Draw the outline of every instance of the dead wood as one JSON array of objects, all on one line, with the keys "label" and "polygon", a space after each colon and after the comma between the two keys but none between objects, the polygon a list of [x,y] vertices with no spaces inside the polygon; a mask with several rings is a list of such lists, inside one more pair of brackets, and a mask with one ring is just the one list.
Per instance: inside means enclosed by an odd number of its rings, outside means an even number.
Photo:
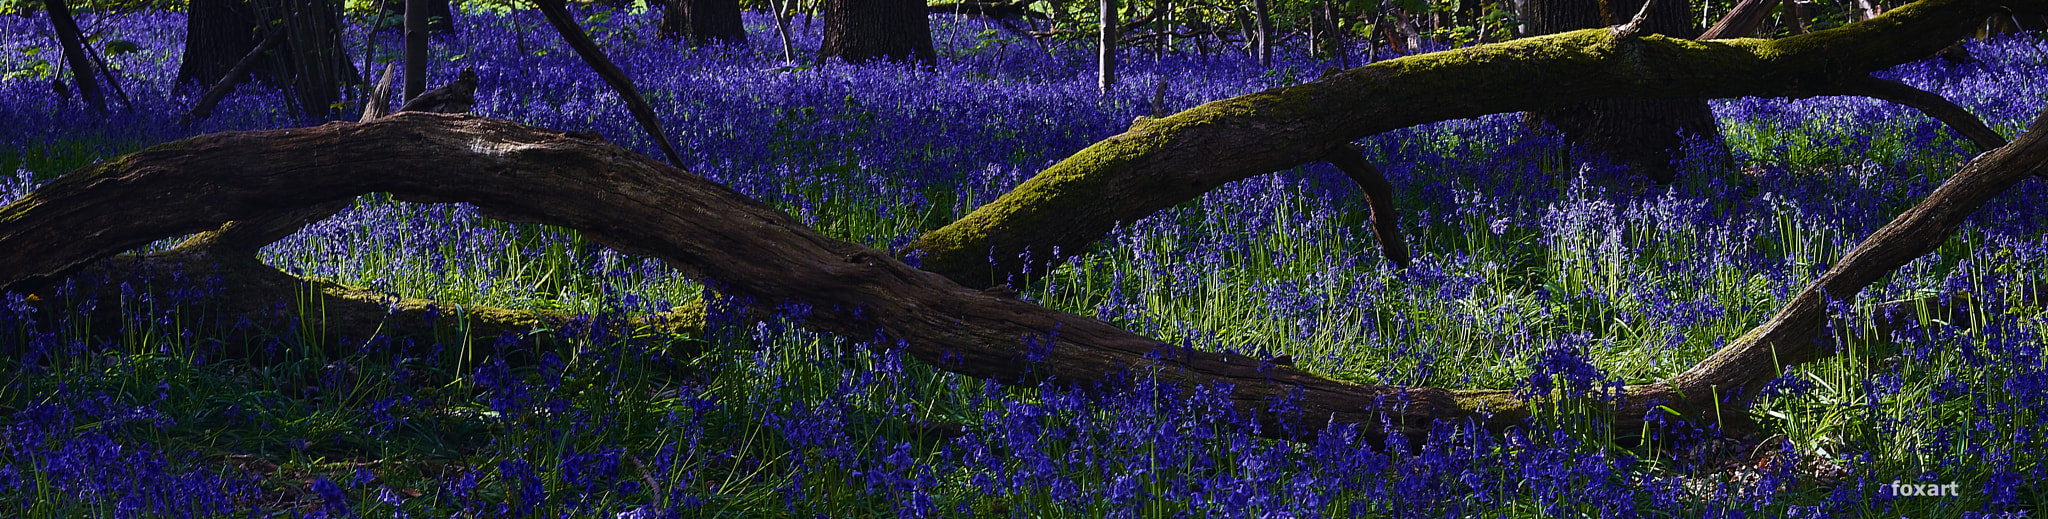
[{"label": "dead wood", "polygon": [[654,112],[629,79],[603,52],[576,23],[567,11],[563,0],[535,0],[547,20],[562,36],[579,57],[613,89],[627,105],[630,112],[672,165],[682,168],[685,164],[672,140],[663,130]]},{"label": "dead wood", "polygon": [[[1287,365],[1238,355],[1192,351],[1124,331],[1094,319],[1053,311],[995,292],[971,288],[900,263],[881,251],[824,237],[786,215],[722,186],[600,140],[474,117],[406,113],[367,123],[335,123],[313,128],[211,134],[157,146],[69,174],[0,211],[0,286],[10,287],[159,239],[240,220],[274,221],[291,208],[333,203],[367,192],[388,192],[403,200],[425,202],[469,201],[493,218],[567,226],[615,249],[657,257],[697,279],[714,280],[764,313],[793,302],[810,308],[807,324],[851,337],[878,337],[941,369],[1020,385],[1047,380],[1087,387],[1137,374],[1178,385],[1229,383],[1238,410],[1260,417],[1263,436],[1309,438],[1331,423],[1360,425],[1372,434],[1422,434],[1433,419],[1476,418],[1497,430],[1529,417],[1528,404],[1505,391],[1452,391],[1439,388],[1357,385],[1315,376]],[[1716,396],[1727,401],[1730,416],[1781,367],[1820,358],[1832,351],[1815,338],[1829,299],[1842,299],[1941,242],[1972,209],[2040,168],[2048,157],[2048,133],[2036,129],[1970,164],[1917,206],[1867,239],[1767,323],[1692,370],[1663,383],[1628,387],[1610,415],[1620,431],[1640,427],[1646,413],[1666,408],[1692,418],[1713,417]],[[184,266],[246,265],[246,254],[209,258],[204,236],[174,251]],[[250,301],[303,282],[289,276],[259,273],[275,281],[251,284]],[[385,323],[382,317],[356,316],[338,326]],[[1290,400],[1299,413],[1274,413],[1273,402]],[[370,304],[362,312],[388,314],[386,307]],[[499,319],[516,328],[519,315]]]},{"label": "dead wood", "polygon": [[884,337],[883,346],[902,343],[911,355],[943,369],[1020,385],[1049,379],[1084,386],[1135,371],[1177,384],[1231,383],[1235,401],[1246,411],[1267,409],[1272,400],[1296,394],[1305,414],[1283,420],[1265,412],[1268,436],[1311,434],[1329,420],[1375,426],[1386,412],[1395,430],[1419,433],[1432,417],[1460,415],[1454,393],[1440,389],[1363,386],[1337,382],[1249,357],[1185,350],[1121,330],[1095,319],[1053,311],[1019,300],[952,283],[942,276],[906,266],[883,252],[823,237],[790,217],[722,186],[600,140],[473,117],[403,113],[368,123],[335,123],[313,128],[212,134],[161,145],[75,171],[0,211],[0,287],[57,272],[168,236],[214,228],[229,220],[264,220],[278,212],[382,191],[404,200],[424,202],[470,201],[495,219],[563,225],[616,249],[656,257],[697,279],[716,280],[725,292],[747,298],[764,314],[789,301],[810,306],[809,325],[853,337]]},{"label": "dead wood", "polygon": [[1784,39],[1683,40],[1653,35],[1616,39],[1608,29],[1590,29],[1394,59],[1344,71],[1319,80],[1213,102],[1144,124],[1096,143],[1045,170],[994,201],[904,247],[901,252],[921,254],[921,265],[971,287],[1023,282],[1024,272],[1042,272],[1061,259],[1050,252],[1086,251],[1120,222],[1131,222],[1192,199],[1219,185],[1315,161],[1339,145],[1370,135],[1430,122],[1540,109],[1595,98],[1714,98],[1748,96],[1801,97],[1839,94],[1845,82],[1938,52],[2005,4],[1992,0],[1924,0],[1889,11],[1875,20]]},{"label": "dead wood", "polygon": [[365,122],[386,116],[391,112],[389,104],[392,84],[395,74],[395,64],[387,64],[380,78],[365,101],[364,108],[358,122]]},{"label": "dead wood", "polygon": [[[1506,391],[1355,385],[1247,357],[1180,349],[1094,320],[1041,308],[979,287],[1017,265],[989,268],[985,258],[1030,248],[1080,250],[1119,221],[1131,221],[1227,182],[1320,158],[1357,137],[1425,122],[1517,110],[1593,97],[1646,96],[1824,95],[1840,89],[1845,80],[1940,49],[1997,4],[1979,0],[1923,0],[1854,26],[1776,41],[1740,40],[1696,42],[1653,35],[1620,39],[1597,29],[1399,59],[1340,73],[1315,82],[1216,102],[1163,119],[1147,120],[1064,161],[974,214],[920,240],[926,272],[911,268],[880,251],[827,238],[778,212],[731,190],[599,140],[485,119],[406,113],[367,123],[200,136],[106,161],[67,176],[0,210],[0,286],[13,288],[164,237],[219,228],[222,222],[290,220],[289,211],[375,191],[421,202],[469,201],[497,219],[565,225],[617,250],[656,257],[698,279],[712,280],[765,313],[792,302],[810,306],[809,325],[853,337],[878,337],[941,369],[1020,385],[1046,380],[1085,386],[1137,373],[1175,384],[1230,383],[1238,410],[1260,417],[1265,436],[1306,438],[1330,423],[1362,425],[1369,433],[1421,433],[1432,420],[1474,417],[1497,429],[1522,422],[1530,406]],[[1981,156],[1924,201],[1862,243],[1773,318],[1690,370],[1663,382],[1628,387],[1610,412],[1618,430],[1638,428],[1653,409],[1696,419],[1731,414],[1783,367],[1832,354],[1818,337],[1829,300],[1849,299],[1872,281],[1938,245],[1971,210],[2027,175],[2038,174],[2048,151],[2039,122],[2014,143]],[[1271,404],[1290,400],[1299,413],[1274,414]],[[253,225],[245,244],[278,231]]]},{"label": "dead wood", "polygon": [[1896,81],[1867,76],[1844,82],[1840,93],[1879,99],[1911,107],[1941,122],[1971,141],[1981,151],[1987,151],[2006,145],[2006,139],[1967,110],[1940,96]]},{"label": "dead wood", "polygon": [[1337,148],[1324,157],[1326,161],[1343,172],[1362,188],[1371,209],[1371,220],[1374,234],[1386,259],[1398,268],[1405,269],[1411,262],[1411,256],[1398,226],[1398,212],[1392,202],[1392,188],[1382,172],[1363,159],[1362,150],[1352,145],[1344,145]]}]

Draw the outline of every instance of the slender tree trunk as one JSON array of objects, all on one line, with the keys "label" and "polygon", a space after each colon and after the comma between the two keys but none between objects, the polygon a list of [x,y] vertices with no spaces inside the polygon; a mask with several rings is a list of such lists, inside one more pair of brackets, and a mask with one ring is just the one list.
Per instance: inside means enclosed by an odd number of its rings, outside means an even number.
[{"label": "slender tree trunk", "polygon": [[[1675,154],[1682,152],[1684,135],[1706,136],[1718,140],[1718,126],[1704,100],[1635,98],[1594,100],[1531,112],[1531,127],[1549,127],[1561,132],[1568,141],[1627,165],[1659,183],[1675,179]],[[1536,0],[1531,3],[1531,30],[1542,35],[1574,30],[1618,25],[1626,22],[1643,6],[1643,0],[1618,0],[1598,3],[1591,0]],[[1691,38],[1699,33],[1683,3],[1670,0],[1658,0],[1641,30],[1677,38]]]},{"label": "slender tree trunk", "polygon": [[403,99],[409,101],[425,91],[429,56],[427,22],[428,11],[425,5],[430,0],[405,0],[406,10],[404,20],[405,65]]},{"label": "slender tree trunk", "polygon": [[105,97],[99,85],[92,65],[87,56],[82,37],[75,21],[71,16],[65,0],[45,0],[45,5],[50,15],[51,24],[63,48],[63,53],[67,67],[71,72],[78,90],[91,110],[97,114],[104,114],[107,110]]},{"label": "slender tree trunk", "polygon": [[775,11],[775,18],[777,33],[782,49],[785,62],[796,62],[795,48],[793,42],[791,23],[793,15],[793,3],[797,0],[771,0],[772,7]]},{"label": "slender tree trunk", "polygon": [[823,0],[823,39],[818,56],[820,60],[838,58],[849,63],[862,63],[877,59],[899,62],[937,63],[929,29],[928,10],[922,0]]},{"label": "slender tree trunk", "polygon": [[1119,36],[1117,5],[1115,0],[1098,0],[1098,88],[1101,93],[1106,95],[1112,90],[1116,82],[1116,47]]}]

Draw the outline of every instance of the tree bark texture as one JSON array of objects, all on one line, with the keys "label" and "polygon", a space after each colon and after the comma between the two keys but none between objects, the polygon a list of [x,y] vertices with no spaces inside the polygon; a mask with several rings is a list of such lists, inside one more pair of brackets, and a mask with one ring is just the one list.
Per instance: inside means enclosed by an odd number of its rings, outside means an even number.
[{"label": "tree bark texture", "polygon": [[187,126],[193,122],[208,117],[217,105],[247,74],[254,64],[260,61],[264,53],[275,48],[283,39],[283,30],[272,30],[257,47],[253,49],[230,69],[230,71],[204,93],[194,106],[180,121],[180,126]]},{"label": "tree bark texture", "polygon": [[285,39],[273,69],[287,75],[283,79],[293,94],[292,98],[301,114],[318,119],[328,119],[339,110],[343,85],[359,83],[362,79],[343,49],[340,34],[340,2],[327,0],[255,0],[256,9],[275,29],[284,31]]},{"label": "tree bark texture", "polygon": [[405,0],[401,3],[405,5],[403,41],[404,45],[405,80],[402,99],[409,101],[425,92],[429,57],[427,20],[428,14],[425,7],[429,0]]},{"label": "tree bark texture", "polygon": [[690,39],[692,46],[704,46],[714,44],[727,44],[746,45],[747,35],[742,25],[740,3],[736,0],[680,0],[690,24]]},{"label": "tree bark texture", "polygon": [[[202,85],[212,85],[227,76],[240,59],[257,46],[265,33],[259,29],[253,7],[241,0],[189,0],[186,5],[187,11],[186,38],[177,80],[178,84],[195,83]],[[274,74],[270,69],[272,60],[255,61],[247,72],[275,84]]]},{"label": "tree bark texture", "polygon": [[[1718,126],[1704,99],[1638,98],[1599,99],[1544,108],[1530,112],[1531,124],[1538,127],[1547,126],[1561,132],[1568,141],[1628,165],[1659,182],[1670,182],[1675,176],[1671,164],[1683,145],[1683,134],[1719,139]],[[1621,25],[1642,9],[1646,0],[1536,0],[1530,3],[1530,30],[1535,34],[1551,34],[1583,29]],[[1699,33],[1682,0],[1655,0],[1640,31],[1676,38],[1692,38]]]},{"label": "tree bark texture", "polygon": [[103,114],[107,112],[106,98],[99,85],[93,65],[87,55],[82,36],[75,21],[71,16],[65,0],[45,0],[45,5],[50,17],[51,24],[63,50],[64,61],[71,72],[78,90],[93,113]]},{"label": "tree bark texture", "polygon": [[823,41],[818,53],[819,60],[838,58],[849,63],[863,63],[878,59],[896,62],[936,64],[936,56],[930,35],[928,15],[924,2],[909,0],[823,0]]},{"label": "tree bark texture", "polygon": [[341,86],[362,80],[342,49],[339,34],[339,3],[325,0],[192,0],[188,5],[187,39],[178,81],[214,85],[223,78],[273,30],[282,31],[283,42],[249,67],[246,73],[289,90],[294,110],[306,116],[324,119],[333,114],[341,98]]}]

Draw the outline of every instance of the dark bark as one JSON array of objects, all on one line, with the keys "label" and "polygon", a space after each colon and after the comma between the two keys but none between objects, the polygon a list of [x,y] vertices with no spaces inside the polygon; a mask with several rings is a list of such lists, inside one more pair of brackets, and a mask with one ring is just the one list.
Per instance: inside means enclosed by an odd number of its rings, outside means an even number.
[{"label": "dark bark", "polygon": [[361,78],[343,49],[340,34],[340,2],[327,0],[255,0],[256,11],[267,20],[268,28],[285,31],[284,42],[275,56],[272,71],[281,75],[278,79],[290,90],[298,112],[312,118],[328,119],[340,109],[342,86],[360,83]]},{"label": "dark bark", "polygon": [[1272,58],[1272,41],[1274,32],[1270,2],[1266,0],[1252,0],[1252,5],[1255,23],[1254,34],[1256,38],[1255,47],[1256,56],[1261,66],[1270,66]]},{"label": "dark bark", "polygon": [[[1674,155],[1682,150],[1684,135],[1719,138],[1718,126],[1704,99],[1636,98],[1611,98],[1548,107],[1530,112],[1530,124],[1535,128],[1548,127],[1562,133],[1566,140],[1629,166],[1656,181],[1667,183],[1675,178]],[[1644,9],[1645,0],[1594,1],[1590,0],[1537,0],[1530,2],[1531,18],[1528,25],[1533,34],[1548,34],[1622,24]],[[1691,38],[1699,33],[1685,7],[1687,3],[1676,0],[1658,0],[1647,9],[1648,16],[1639,30],[1675,38]]]},{"label": "dark bark", "polygon": [[1117,45],[1121,35],[1117,13],[1116,0],[1097,0],[1098,22],[1097,44],[1098,48],[1098,91],[1105,95],[1109,94],[1116,83]]},{"label": "dark bark", "polygon": [[662,128],[653,110],[622,71],[616,67],[569,15],[562,0],[535,0],[546,18],[557,30],[571,47],[627,104],[630,112],[670,162],[680,167],[684,162],[672,141]]},{"label": "dark bark", "polygon": [[250,69],[261,60],[263,54],[273,49],[283,41],[284,32],[280,30],[272,30],[259,45],[238,61],[228,72],[203,94],[188,113],[181,117],[180,125],[185,126],[209,116],[219,101],[247,76]]},{"label": "dark bark", "polygon": [[71,16],[65,0],[46,0],[44,3],[49,14],[53,29],[63,49],[64,60],[73,77],[75,85],[89,107],[94,113],[103,114],[107,111],[105,96],[100,88],[93,65],[87,56],[82,36],[74,20]]},{"label": "dark bark", "polygon": [[686,0],[653,0],[662,11],[662,15],[658,27],[659,38],[672,41],[681,40],[689,34],[689,22],[688,17],[681,3]]},{"label": "dark bark", "polygon": [[[229,73],[241,59],[257,46],[267,31],[260,27],[253,6],[242,0],[189,0],[186,5],[187,17],[186,32],[181,63],[176,81],[180,84],[195,83],[203,86],[215,84]],[[247,72],[273,84],[277,83],[275,74],[271,69],[274,61],[266,59],[251,64]]]},{"label": "dark bark", "polygon": [[290,90],[294,111],[314,118],[327,118],[339,105],[342,86],[360,81],[359,75],[339,45],[339,3],[322,0],[190,0],[184,56],[177,81],[213,85],[224,78],[274,29],[284,33],[277,48],[257,55],[263,57],[247,66],[246,76],[235,78],[237,82],[249,76]]},{"label": "dark bark", "polygon": [[404,0],[403,4],[407,6],[404,18],[404,29],[403,38],[404,46],[405,80],[403,92],[403,99],[411,100],[425,92],[429,55],[426,5],[429,0]]},{"label": "dark bark", "polygon": [[740,5],[737,0],[656,0],[663,13],[660,28],[661,38],[675,40],[687,35],[692,46],[699,47],[715,44],[747,44],[747,36],[742,25]]},{"label": "dark bark", "polygon": [[863,63],[878,59],[896,62],[936,64],[936,56],[930,35],[928,15],[924,2],[913,0],[823,0],[823,41],[818,53],[819,60],[837,58],[849,63]]},{"label": "dark bark", "polygon": [[1371,209],[1372,229],[1384,257],[1398,268],[1406,269],[1411,261],[1411,255],[1398,226],[1398,212],[1393,203],[1391,185],[1380,171],[1365,160],[1360,149],[1346,144],[1335,149],[1322,158],[1344,173],[1361,187]]}]

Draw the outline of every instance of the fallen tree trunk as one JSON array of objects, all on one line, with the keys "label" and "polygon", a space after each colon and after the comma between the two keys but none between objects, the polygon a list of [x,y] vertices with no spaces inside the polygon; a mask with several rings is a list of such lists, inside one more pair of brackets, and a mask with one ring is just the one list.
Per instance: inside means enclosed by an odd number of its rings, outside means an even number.
[{"label": "fallen tree trunk", "polygon": [[615,249],[659,258],[696,279],[715,280],[727,293],[748,298],[764,314],[790,301],[810,306],[808,325],[854,337],[883,337],[904,343],[911,355],[943,369],[1020,385],[1050,379],[1076,384],[1107,380],[1130,370],[1154,371],[1161,382],[1233,384],[1240,409],[1256,412],[1302,388],[1299,405],[1318,417],[1268,431],[1273,435],[1313,433],[1334,412],[1342,423],[1378,424],[1388,412],[1397,432],[1421,433],[1433,417],[1461,415],[1454,393],[1442,389],[1363,386],[1337,382],[1249,357],[1185,350],[1127,332],[1105,323],[953,283],[943,276],[904,265],[881,251],[826,238],[778,211],[722,186],[589,136],[552,132],[496,120],[406,112],[370,123],[335,123],[313,128],[212,134],[169,143],[90,166],[45,186],[0,212],[0,287],[67,269],[163,238],[213,228],[229,220],[273,221],[276,213],[378,191],[417,202],[468,201],[495,219],[566,226]]},{"label": "fallen tree trunk", "polygon": [[[278,215],[375,191],[418,202],[468,201],[493,218],[569,226],[614,249],[656,257],[697,279],[711,280],[766,313],[792,302],[809,306],[806,324],[852,337],[878,337],[941,369],[1018,385],[1049,380],[1086,387],[1133,373],[1178,385],[1228,383],[1238,410],[1260,417],[1263,435],[1296,439],[1312,437],[1330,423],[1362,425],[1370,434],[1423,434],[1433,420],[1474,417],[1497,429],[1523,422],[1530,406],[1506,391],[1356,385],[1241,355],[1192,351],[1136,335],[1095,319],[1054,311],[905,265],[876,250],[824,237],[794,219],[730,189],[584,134],[560,133],[495,120],[433,114],[404,113],[368,123],[339,122],[312,128],[211,134],[161,145],[73,172],[0,210],[0,288],[72,268],[166,237],[214,228],[227,221],[290,221]],[[1843,298],[1941,242],[1972,209],[2048,163],[2048,130],[2036,127],[2011,145],[1980,157],[1915,208],[1868,239],[1769,322],[1694,369],[1663,384],[1629,387],[1612,414],[1619,431],[1641,426],[1646,413],[1663,406],[1695,418],[1712,416],[1714,397],[1750,389],[1778,373],[1767,362],[1773,349],[1786,364],[1812,359],[1814,330],[1825,316],[1824,298]],[[204,234],[188,245],[195,251],[209,251]],[[1299,412],[1271,412],[1283,400]],[[184,265],[204,264],[208,257],[186,257]]]},{"label": "fallen tree trunk", "polygon": [[1167,117],[1148,121],[1076,153],[959,220],[922,236],[899,252],[921,254],[921,265],[969,286],[1021,285],[1023,272],[1044,272],[1062,258],[1051,253],[1078,254],[1122,222],[1131,222],[1196,197],[1222,184],[1311,162],[1355,139],[1424,123],[1540,109],[1593,98],[1716,98],[1746,96],[1799,97],[1840,94],[1870,73],[1929,56],[1971,30],[1988,15],[2011,6],[2040,10],[2048,6],[2043,0],[1921,0],[1862,23],[1779,40],[1748,39],[1695,41],[1653,35],[1618,37],[1610,29],[1591,29],[1394,59],[1328,75],[1316,81],[1208,103]]}]

